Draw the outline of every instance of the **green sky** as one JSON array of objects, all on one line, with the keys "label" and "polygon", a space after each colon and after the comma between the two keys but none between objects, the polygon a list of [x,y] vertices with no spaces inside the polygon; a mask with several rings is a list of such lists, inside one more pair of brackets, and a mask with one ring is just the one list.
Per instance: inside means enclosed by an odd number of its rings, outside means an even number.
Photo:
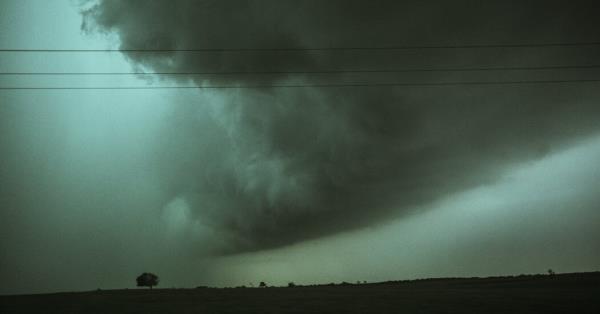
[{"label": "green sky", "polygon": [[[597,83],[394,88],[390,87],[340,88],[157,90],[0,90],[0,273],[2,294],[134,287],[135,277],[146,270],[160,275],[162,287],[255,285],[262,280],[272,284],[371,281],[447,276],[479,276],[526,273],[592,271],[600,267],[600,213],[597,189],[600,183],[600,96]],[[232,72],[547,66],[596,64],[600,46],[374,51],[260,51],[265,48],[420,46],[523,43],[597,42],[599,23],[585,3],[478,1],[375,1],[365,8],[365,2],[315,1],[153,1],[141,6],[139,1],[72,1],[14,0],[0,3],[0,49],[161,49],[250,48],[258,51],[140,53],[0,52],[0,72]],[[346,83],[596,79],[599,73],[595,68],[569,70],[323,74],[112,76],[0,76],[0,86],[166,86],[265,85]]]}]

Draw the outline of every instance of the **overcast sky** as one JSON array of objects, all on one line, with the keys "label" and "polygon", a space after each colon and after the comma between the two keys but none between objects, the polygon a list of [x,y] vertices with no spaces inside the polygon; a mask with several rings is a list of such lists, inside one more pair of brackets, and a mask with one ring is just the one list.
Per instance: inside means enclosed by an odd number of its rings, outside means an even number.
[{"label": "overcast sky", "polygon": [[[356,1],[73,1],[16,0],[0,2],[0,49],[234,49],[225,51],[109,52],[0,52],[0,72],[237,72],[224,75],[50,76],[0,75],[0,87],[257,86],[261,88],[118,90],[0,90],[0,294],[134,287],[136,275],[147,270],[161,276],[161,287],[252,285],[263,280],[274,285],[388,280],[448,276],[481,276],[528,273],[592,271],[600,269],[600,95],[599,82],[488,85],[321,87],[313,85],[342,84],[600,80],[600,45],[374,50],[307,50],[303,48],[482,45],[516,45],[599,42],[600,25],[589,1]],[[538,67],[577,66],[567,69],[374,73],[296,73],[316,71]],[[310,85],[302,88],[277,88],[272,85]]]}]

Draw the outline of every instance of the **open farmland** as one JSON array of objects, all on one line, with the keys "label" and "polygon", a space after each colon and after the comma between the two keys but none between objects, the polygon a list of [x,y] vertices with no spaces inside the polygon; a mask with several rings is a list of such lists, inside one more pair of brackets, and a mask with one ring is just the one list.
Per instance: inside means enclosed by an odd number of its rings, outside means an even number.
[{"label": "open farmland", "polygon": [[564,274],[553,276],[543,275],[508,277],[441,279],[431,279],[354,285],[348,284],[260,288],[208,288],[186,289],[159,289],[149,290],[137,289],[8,296],[0,297],[1,313],[146,313],[340,313],[600,313],[600,272],[592,273]]}]

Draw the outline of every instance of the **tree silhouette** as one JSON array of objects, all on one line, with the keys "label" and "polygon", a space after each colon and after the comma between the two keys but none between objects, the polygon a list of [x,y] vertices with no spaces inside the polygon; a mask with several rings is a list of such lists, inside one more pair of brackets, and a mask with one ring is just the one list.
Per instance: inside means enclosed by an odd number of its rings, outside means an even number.
[{"label": "tree silhouette", "polygon": [[152,289],[152,287],[158,285],[159,280],[158,276],[152,273],[147,273],[145,272],[136,278],[137,286],[140,287],[144,286],[149,287]]},{"label": "tree silhouette", "polygon": [[261,281],[259,285],[259,287],[263,288],[267,287],[267,284],[265,282]]}]

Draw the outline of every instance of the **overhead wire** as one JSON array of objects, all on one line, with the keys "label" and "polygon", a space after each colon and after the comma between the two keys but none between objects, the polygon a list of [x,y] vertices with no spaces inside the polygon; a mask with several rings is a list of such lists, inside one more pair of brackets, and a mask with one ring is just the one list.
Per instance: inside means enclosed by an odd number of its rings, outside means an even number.
[{"label": "overhead wire", "polygon": [[579,69],[599,69],[600,65],[562,65],[558,66],[524,66],[490,67],[452,68],[426,68],[412,69],[408,68],[404,69],[342,69],[336,70],[276,71],[204,71],[182,72],[0,72],[0,76],[16,75],[31,76],[48,76],[53,75],[58,76],[62,75],[67,76],[90,75],[181,75],[273,75],[296,74],[342,74],[365,73],[407,73],[430,72],[475,72],[498,71],[516,71],[539,70],[556,70]]},{"label": "overhead wire", "polygon": [[[559,84],[589,83],[600,82],[600,79],[562,79],[558,80],[490,80],[431,82],[388,82],[325,83],[305,84],[261,84],[227,85],[179,86],[20,86],[0,86],[0,90],[124,90],[137,89],[141,90],[162,89],[233,89],[256,88],[314,88],[321,87],[325,88],[362,87],[422,87],[506,85]],[[203,71],[169,72],[48,72],[35,71],[29,72],[0,72],[0,76],[104,76],[113,75],[117,76],[134,75],[144,76],[159,75],[224,75],[272,75],[329,74],[394,73],[449,72],[524,71],[598,69],[600,65],[593,64],[583,65],[574,65],[518,66],[486,67],[420,68],[388,69],[343,69],[313,70],[286,70],[276,71],[270,70],[248,71]],[[206,48],[184,49],[32,49],[19,48],[15,49],[4,48],[0,49],[0,53],[111,53],[115,52],[128,53],[205,52],[269,52],[320,51],[325,52],[346,51],[404,50],[449,49],[527,48],[600,46],[600,42],[558,42],[554,43],[535,43],[444,45],[402,45],[373,47],[363,46],[339,47],[282,47],[260,48]]]},{"label": "overhead wire", "polygon": [[97,86],[83,86],[79,87],[69,86],[61,86],[57,87],[49,86],[26,86],[0,87],[0,90],[143,90],[166,89],[249,89],[272,88],[334,88],[357,87],[432,87],[455,86],[467,86],[512,85],[551,84],[593,83],[599,83],[600,79],[574,79],[572,80],[523,80],[501,81],[467,81],[445,82],[422,82],[416,83],[412,82],[406,83],[398,82],[364,83],[300,84],[286,84],[230,85],[196,86]]},{"label": "overhead wire", "polygon": [[243,48],[228,48],[224,47],[214,48],[183,48],[179,49],[175,48],[155,49],[130,48],[112,49],[55,49],[33,48],[0,48],[0,52],[52,52],[99,53],[126,52],[131,53],[139,52],[142,53],[158,53],[181,52],[254,52],[277,51],[330,51],[373,50],[414,50],[437,49],[477,49],[500,48],[536,48],[559,47],[596,46],[600,46],[600,42],[594,41],[588,42],[565,42],[543,43],[529,43],[489,44],[458,44],[436,45],[400,45],[378,46],[357,46],[335,47],[271,47],[253,48],[249,47]]}]

